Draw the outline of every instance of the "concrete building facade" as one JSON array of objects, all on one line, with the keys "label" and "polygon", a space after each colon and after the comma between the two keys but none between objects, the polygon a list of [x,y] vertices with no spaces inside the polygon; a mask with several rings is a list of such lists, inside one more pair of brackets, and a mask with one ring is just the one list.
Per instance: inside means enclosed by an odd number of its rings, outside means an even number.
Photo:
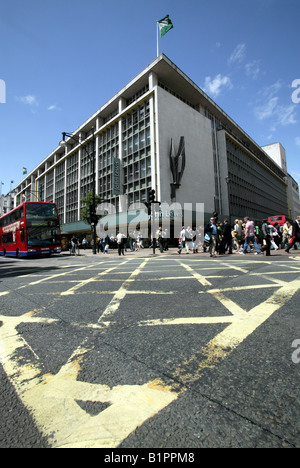
[{"label": "concrete building facade", "polygon": [[294,221],[300,212],[299,186],[298,184],[288,172],[287,167],[286,152],[283,146],[279,142],[271,144],[262,147],[265,152],[281,167],[286,174],[288,187],[288,217]]},{"label": "concrete building facade", "polygon": [[[131,203],[146,202],[149,189],[156,190],[156,199],[167,204],[177,203],[204,204],[204,219],[208,219],[214,211],[218,212],[220,219],[228,216],[232,219],[249,216],[256,220],[275,214],[288,214],[288,185],[286,168],[282,167],[259,146],[210,98],[172,62],[163,53],[114,96],[73,133],[78,141],[68,138],[64,147],[58,146],[32,171],[16,186],[15,206],[26,200],[41,200],[57,203],[64,232],[85,232],[90,228],[80,220],[80,211],[83,206],[82,200],[92,189],[92,138],[95,137],[95,158],[96,192],[104,200],[110,202],[121,214]],[[176,154],[183,165],[179,183],[175,183],[169,157]]]}]

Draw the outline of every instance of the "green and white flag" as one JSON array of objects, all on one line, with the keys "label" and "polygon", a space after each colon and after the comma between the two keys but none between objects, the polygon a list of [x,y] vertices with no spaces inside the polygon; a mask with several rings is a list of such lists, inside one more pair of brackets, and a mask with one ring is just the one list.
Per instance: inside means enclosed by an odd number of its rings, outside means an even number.
[{"label": "green and white flag", "polygon": [[27,168],[23,167],[23,175],[27,174]]},{"label": "green and white flag", "polygon": [[157,21],[160,31],[160,37],[163,37],[169,30],[173,28],[173,24],[169,17],[169,15],[166,15],[164,18],[158,21]]}]

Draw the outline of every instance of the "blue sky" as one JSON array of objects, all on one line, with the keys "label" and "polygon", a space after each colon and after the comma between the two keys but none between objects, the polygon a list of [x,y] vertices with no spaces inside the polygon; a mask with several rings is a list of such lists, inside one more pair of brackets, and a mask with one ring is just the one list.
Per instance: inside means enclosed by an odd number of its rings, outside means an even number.
[{"label": "blue sky", "polygon": [[[159,40],[160,53],[164,53],[202,89],[261,146],[280,141],[287,153],[288,172],[300,183],[300,89],[299,34],[300,0],[158,0],[25,0],[1,0],[0,6],[0,176],[2,195],[23,179],[22,168],[26,167],[29,172],[57,146],[63,131],[72,132],[104,104],[126,84],[156,58],[156,21],[169,14],[175,27]],[[3,98],[5,82],[5,103]]]}]

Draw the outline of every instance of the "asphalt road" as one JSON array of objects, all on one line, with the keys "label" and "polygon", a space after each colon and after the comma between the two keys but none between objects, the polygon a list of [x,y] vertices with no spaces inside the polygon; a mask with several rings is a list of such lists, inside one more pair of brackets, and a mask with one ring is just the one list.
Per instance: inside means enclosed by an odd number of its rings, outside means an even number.
[{"label": "asphalt road", "polygon": [[143,448],[194,449],[206,447],[300,447],[299,358],[295,340],[300,340],[299,301],[300,273],[300,255],[280,253],[271,257],[228,255],[213,259],[204,254],[178,255],[173,251],[153,257],[148,250],[135,254],[83,255],[76,257],[63,255],[47,259],[23,260],[0,258],[0,447],[65,447]]}]

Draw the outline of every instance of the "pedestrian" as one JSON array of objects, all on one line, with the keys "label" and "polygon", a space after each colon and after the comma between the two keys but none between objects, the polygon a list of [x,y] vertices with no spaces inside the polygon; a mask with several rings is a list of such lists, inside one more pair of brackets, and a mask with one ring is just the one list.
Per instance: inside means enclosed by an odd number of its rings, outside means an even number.
[{"label": "pedestrian", "polygon": [[284,250],[288,253],[289,253],[289,250],[298,242],[300,242],[300,216],[297,216],[297,217],[293,224],[292,231],[292,238],[291,238],[289,243],[287,249]]},{"label": "pedestrian", "polygon": [[181,252],[183,248],[182,240],[181,236],[181,234],[178,239],[178,253],[181,254]]},{"label": "pedestrian", "polygon": [[180,233],[180,236],[182,248],[181,251],[185,246],[185,228],[183,225]]},{"label": "pedestrian", "polygon": [[269,229],[267,220],[265,218],[262,223],[262,229],[261,227],[263,245],[261,249],[262,252],[266,252],[266,256],[270,256],[271,241]]},{"label": "pedestrian", "polygon": [[131,252],[135,251],[134,250],[135,245],[136,233],[135,231],[130,231],[129,234],[129,244]]},{"label": "pedestrian", "polygon": [[278,250],[278,232],[274,225],[269,224],[268,226],[268,230],[269,230],[271,246],[272,246],[274,250]]},{"label": "pedestrian", "polygon": [[82,241],[82,245],[84,250],[85,250],[87,245],[87,240],[85,236]]},{"label": "pedestrian", "polygon": [[202,233],[203,235],[204,229],[203,227],[199,225],[200,226],[196,227],[195,238],[195,253],[201,252],[200,251],[200,249],[204,247],[203,242]]},{"label": "pedestrian", "polygon": [[204,231],[205,235],[210,235],[210,240],[209,247],[210,257],[216,257],[217,240],[218,236],[216,221],[214,217],[211,217],[209,223],[205,226]]},{"label": "pedestrian", "polygon": [[227,249],[228,249],[228,254],[232,254],[232,229],[230,224],[228,220],[226,219],[225,218],[223,225],[222,235],[219,253],[221,254],[225,254]]},{"label": "pedestrian", "polygon": [[285,249],[286,243],[288,243],[292,236],[292,228],[293,230],[292,224],[288,221],[284,224],[282,234],[281,248],[283,249],[284,247]]},{"label": "pedestrian", "polygon": [[192,251],[192,245],[193,237],[192,230],[190,226],[188,226],[185,230],[185,244],[186,252],[188,255],[191,249]]},{"label": "pedestrian", "polygon": [[169,238],[168,229],[165,229],[163,232],[163,236],[164,250],[167,251],[168,251]]},{"label": "pedestrian", "polygon": [[281,243],[282,235],[282,233],[280,229],[280,225],[277,223],[276,223],[272,226],[274,227],[276,231],[273,231],[273,240],[278,248]]},{"label": "pedestrian", "polygon": [[138,241],[139,247],[140,248],[144,249],[143,242],[143,237],[141,232],[139,232],[137,237]]},{"label": "pedestrian", "polygon": [[118,247],[118,255],[121,256],[121,254],[124,255],[124,250],[126,239],[125,235],[123,233],[119,232],[118,233],[116,239]]},{"label": "pedestrian", "polygon": [[218,254],[220,254],[220,250],[222,238],[223,228],[223,223],[221,221],[217,221],[219,222],[216,222],[217,228],[217,241],[216,250]]},{"label": "pedestrian", "polygon": [[156,233],[156,237],[158,242],[159,248],[161,253],[163,253],[163,248],[164,248],[163,244],[162,227],[159,227]]},{"label": "pedestrian", "polygon": [[79,241],[74,234],[71,239],[71,251],[70,253],[74,255],[77,253],[78,256],[79,254]]},{"label": "pedestrian", "polygon": [[250,243],[254,243],[253,244],[256,250],[255,255],[257,255],[261,253],[260,248],[255,239],[255,230],[253,221],[252,220],[251,222],[249,217],[245,217],[244,220],[246,224],[245,225],[245,240],[244,247],[242,252],[239,252],[244,255],[245,255],[247,251],[247,249]]},{"label": "pedestrian", "polygon": [[102,245],[102,250],[103,254],[108,254],[109,246],[109,238],[107,234],[105,237],[103,237],[101,241]]}]

